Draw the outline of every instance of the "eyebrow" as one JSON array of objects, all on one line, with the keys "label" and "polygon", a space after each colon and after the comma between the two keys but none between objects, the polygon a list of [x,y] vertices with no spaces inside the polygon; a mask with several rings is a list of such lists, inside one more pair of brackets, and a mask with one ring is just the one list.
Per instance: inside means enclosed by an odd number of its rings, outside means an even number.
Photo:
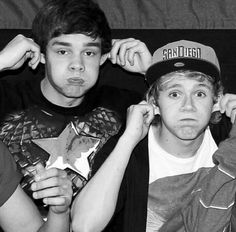
[{"label": "eyebrow", "polygon": [[[166,90],[167,90],[175,88],[182,87],[182,85],[178,84],[169,85],[167,84],[167,85],[162,87]],[[210,90],[212,90],[212,86],[208,84],[204,83],[200,83],[196,86],[194,87],[202,87],[206,88]]]},{"label": "eyebrow", "polygon": [[[64,46],[68,47],[72,46],[72,44],[68,42],[54,41],[52,44],[52,46],[58,46],[56,45],[60,46]],[[96,47],[100,48],[101,47],[101,43],[97,42],[87,42],[89,43],[84,43],[85,46],[90,47]]]},{"label": "eyebrow", "polygon": [[212,90],[212,86],[208,84],[204,83],[200,83],[199,86],[200,87],[204,87],[210,90]]}]

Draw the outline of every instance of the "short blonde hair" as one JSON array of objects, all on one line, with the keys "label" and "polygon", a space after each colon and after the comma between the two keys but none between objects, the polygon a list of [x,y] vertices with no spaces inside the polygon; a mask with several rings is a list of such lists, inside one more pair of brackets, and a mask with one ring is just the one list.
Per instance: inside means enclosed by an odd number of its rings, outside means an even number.
[{"label": "short blonde hair", "polygon": [[[163,91],[166,86],[167,83],[175,78],[182,77],[197,80],[200,82],[202,82],[206,80],[211,84],[213,92],[213,103],[215,104],[217,101],[220,95],[223,94],[223,86],[221,82],[222,81],[215,81],[215,78],[200,72],[188,70],[179,70],[164,75],[159,78],[150,86],[145,95],[146,100],[158,106],[158,100],[160,91]],[[210,122],[215,123],[219,122],[221,118],[219,118],[219,113],[215,112],[212,115]]]}]

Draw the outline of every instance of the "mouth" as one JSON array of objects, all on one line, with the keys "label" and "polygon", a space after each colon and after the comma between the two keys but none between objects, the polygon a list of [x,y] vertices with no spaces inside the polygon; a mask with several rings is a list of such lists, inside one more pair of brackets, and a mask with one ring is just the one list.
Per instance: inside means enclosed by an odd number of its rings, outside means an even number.
[{"label": "mouth", "polygon": [[186,125],[189,125],[197,123],[197,120],[192,118],[183,118],[185,119],[181,119],[180,122]]},{"label": "mouth", "polygon": [[196,121],[196,119],[190,118],[185,118],[183,119],[179,120],[181,121]]},{"label": "mouth", "polygon": [[86,82],[81,78],[75,77],[71,77],[73,78],[70,78],[67,80],[69,84],[76,85],[82,85]]}]

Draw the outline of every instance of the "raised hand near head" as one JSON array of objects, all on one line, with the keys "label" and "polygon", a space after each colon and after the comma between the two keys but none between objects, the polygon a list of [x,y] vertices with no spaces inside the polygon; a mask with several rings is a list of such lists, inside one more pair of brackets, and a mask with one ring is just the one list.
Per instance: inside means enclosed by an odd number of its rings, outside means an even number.
[{"label": "raised hand near head", "polygon": [[228,93],[220,97],[218,104],[219,104],[219,109],[221,113],[225,113],[228,117],[230,117],[231,122],[233,123],[235,122],[236,112],[236,94],[228,94]]},{"label": "raised hand near head", "polygon": [[127,116],[126,129],[124,133],[130,135],[126,137],[128,137],[135,143],[137,143],[146,136],[147,133],[150,125],[153,119],[155,114],[155,110],[153,106],[154,105],[149,104],[145,101],[143,101],[139,103],[140,104],[130,106],[127,111]]},{"label": "raised hand near head", "polygon": [[3,49],[0,53],[0,70],[12,70],[20,68],[24,63],[27,59],[29,65],[33,70],[37,67],[40,62],[45,63],[44,55],[40,52],[40,47],[30,38],[28,38],[20,34],[19,34],[8,43]]},{"label": "raised hand near head", "polygon": [[108,53],[108,57],[113,64],[117,64],[121,66],[126,70],[131,72],[135,72],[143,74],[145,74],[147,70],[151,64],[152,58],[151,54],[148,49],[146,45],[141,41],[133,38],[129,38],[127,39],[113,39],[112,42],[112,48],[109,54]]}]

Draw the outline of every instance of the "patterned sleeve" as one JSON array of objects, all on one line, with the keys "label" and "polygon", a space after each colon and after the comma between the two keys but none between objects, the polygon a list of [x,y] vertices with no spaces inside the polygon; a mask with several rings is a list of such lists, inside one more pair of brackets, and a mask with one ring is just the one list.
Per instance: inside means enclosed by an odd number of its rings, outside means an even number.
[{"label": "patterned sleeve", "polygon": [[2,206],[10,197],[13,193],[17,187],[20,181],[21,176],[20,175],[17,171],[16,166],[16,164],[10,153],[4,144],[0,141],[0,206]]}]

